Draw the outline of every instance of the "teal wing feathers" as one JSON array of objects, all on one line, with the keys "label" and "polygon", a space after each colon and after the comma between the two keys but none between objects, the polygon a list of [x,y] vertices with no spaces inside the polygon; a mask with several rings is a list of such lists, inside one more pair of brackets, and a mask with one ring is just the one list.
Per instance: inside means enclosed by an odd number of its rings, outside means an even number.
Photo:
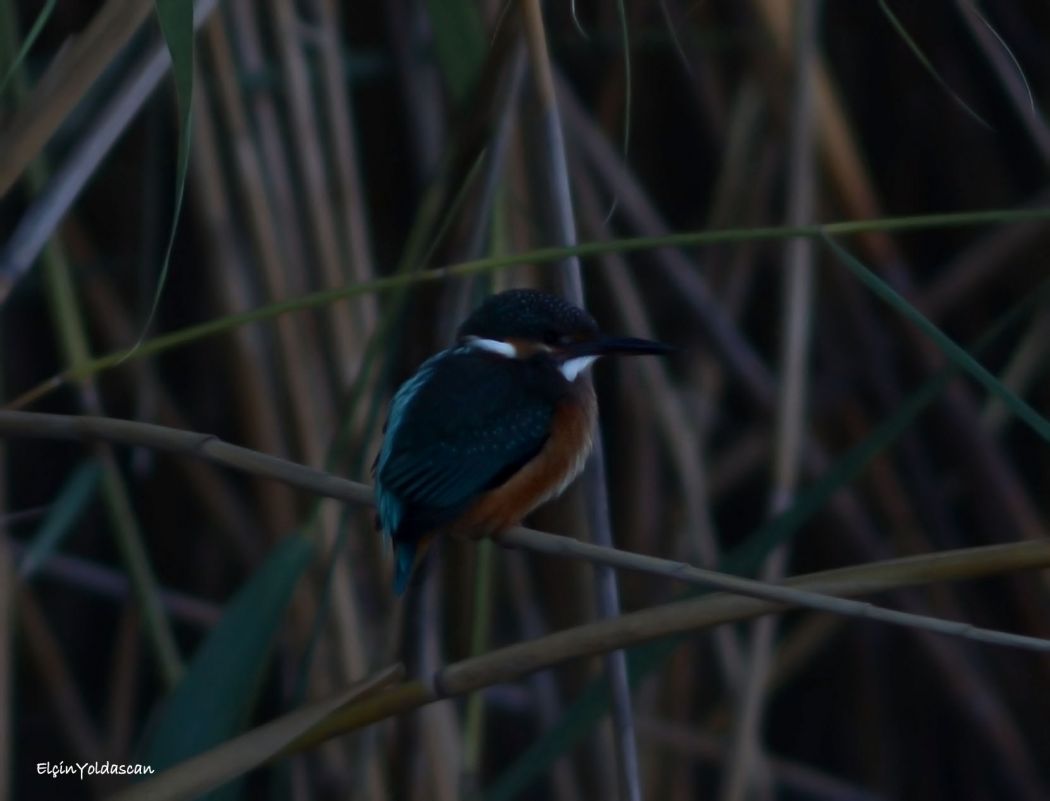
[{"label": "teal wing feathers", "polygon": [[383,445],[374,467],[380,524],[397,545],[414,541],[428,531],[453,521],[479,493],[502,483],[541,449],[548,437],[558,398],[543,375],[517,360],[463,349],[446,351],[429,360],[394,396]]}]

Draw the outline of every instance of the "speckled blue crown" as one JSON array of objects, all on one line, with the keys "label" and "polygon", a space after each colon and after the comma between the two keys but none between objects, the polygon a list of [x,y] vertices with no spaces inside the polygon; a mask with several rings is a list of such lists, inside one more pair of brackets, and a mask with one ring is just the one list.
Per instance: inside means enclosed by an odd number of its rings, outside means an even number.
[{"label": "speckled blue crown", "polygon": [[469,317],[460,327],[458,333],[460,337],[471,336],[496,339],[517,338],[539,341],[549,340],[553,336],[568,334],[597,333],[598,329],[596,322],[587,312],[552,294],[532,289],[513,289],[492,296]]}]

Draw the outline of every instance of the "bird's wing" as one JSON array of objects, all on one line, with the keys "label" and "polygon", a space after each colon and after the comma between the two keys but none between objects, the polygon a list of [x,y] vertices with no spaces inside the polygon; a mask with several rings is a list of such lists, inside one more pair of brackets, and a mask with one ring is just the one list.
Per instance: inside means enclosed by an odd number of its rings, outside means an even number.
[{"label": "bird's wing", "polygon": [[451,351],[429,360],[394,396],[384,442],[375,466],[380,525],[397,539],[403,525],[418,532],[450,522],[480,493],[503,482],[539,452],[548,437],[557,400],[538,378],[529,374],[526,366],[496,355]]}]

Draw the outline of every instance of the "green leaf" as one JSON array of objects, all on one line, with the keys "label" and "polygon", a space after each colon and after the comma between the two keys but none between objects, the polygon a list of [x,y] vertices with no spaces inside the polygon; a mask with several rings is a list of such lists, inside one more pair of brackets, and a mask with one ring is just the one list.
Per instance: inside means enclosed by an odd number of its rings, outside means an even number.
[{"label": "green leaf", "polygon": [[311,560],[314,549],[313,542],[297,532],[281,542],[265,562],[229,603],[220,622],[197,651],[182,681],[163,705],[144,752],[143,761],[159,771],[225,741],[240,731],[245,724],[266,672],[269,655],[283,616],[299,579]]},{"label": "green leaf", "polygon": [[96,492],[103,468],[95,461],[90,460],[80,464],[70,477],[49,509],[39,529],[31,541],[19,566],[19,573],[25,579],[30,578],[59,546],[73,529],[73,525]]},{"label": "green leaf", "polygon": [[433,29],[438,60],[453,99],[457,103],[462,102],[476,84],[485,56],[487,41],[483,24],[476,5],[472,0],[427,0]]},{"label": "green leaf", "polygon": [[173,247],[183,202],[190,148],[194,60],[193,0],[155,0],[156,15],[170,53],[179,109],[179,141],[176,170],[175,202],[170,230],[157,286],[150,311],[138,344],[142,342],[155,316],[168,275]]}]

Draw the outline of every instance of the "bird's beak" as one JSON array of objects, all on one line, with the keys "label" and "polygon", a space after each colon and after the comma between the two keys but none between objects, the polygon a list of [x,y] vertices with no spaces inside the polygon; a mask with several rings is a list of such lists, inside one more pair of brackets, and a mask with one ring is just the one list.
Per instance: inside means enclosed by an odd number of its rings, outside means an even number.
[{"label": "bird's beak", "polygon": [[599,356],[615,354],[620,355],[637,355],[652,354],[659,355],[671,353],[675,351],[674,347],[659,342],[635,338],[601,336],[594,340],[576,343],[566,348],[566,353],[572,358],[587,356]]}]

